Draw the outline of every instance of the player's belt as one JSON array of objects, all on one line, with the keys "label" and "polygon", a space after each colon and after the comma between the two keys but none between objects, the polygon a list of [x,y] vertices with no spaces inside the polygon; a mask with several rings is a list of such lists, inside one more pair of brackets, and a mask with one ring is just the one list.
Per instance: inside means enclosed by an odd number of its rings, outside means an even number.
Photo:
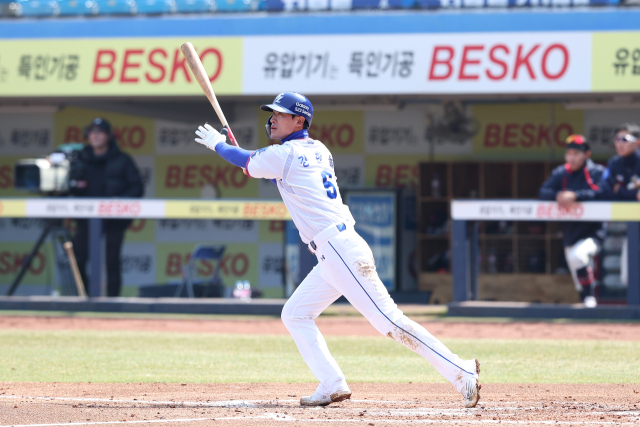
[{"label": "player's belt", "polygon": [[330,226],[325,229],[316,235],[313,240],[309,243],[308,248],[313,255],[317,249],[317,248],[333,237],[341,232],[346,230],[346,226],[343,222],[334,226]]}]

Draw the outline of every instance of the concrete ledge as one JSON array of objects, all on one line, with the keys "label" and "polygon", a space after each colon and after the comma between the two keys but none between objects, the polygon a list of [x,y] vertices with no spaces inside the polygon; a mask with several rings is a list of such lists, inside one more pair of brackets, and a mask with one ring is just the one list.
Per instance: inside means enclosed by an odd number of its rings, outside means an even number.
[{"label": "concrete ledge", "polygon": [[279,316],[286,301],[285,299],[256,299],[249,302],[244,302],[234,299],[223,299],[219,298],[205,299],[163,298],[108,298],[104,297],[94,298],[36,296],[22,297],[11,297],[1,296],[0,301],[0,310],[15,310],[93,312],[149,313],[209,314],[256,315],[270,315]]},{"label": "concrete ledge", "polygon": [[[104,297],[83,299],[78,297],[19,296],[13,297],[0,296],[0,310],[62,311],[77,312],[153,313],[196,314],[263,315],[279,316],[286,301],[285,299],[257,299],[247,302],[231,299],[139,298],[108,298]],[[567,305],[508,302],[493,302],[469,301],[460,303],[452,303],[448,305],[448,316],[465,317],[551,318],[590,319],[640,320],[640,306],[601,306],[589,309],[580,304]],[[432,306],[420,306],[421,311]]]},{"label": "concrete ledge", "polygon": [[578,319],[606,319],[629,320],[640,320],[640,305],[600,306],[593,308],[586,308],[581,304],[544,304],[536,303],[468,301],[459,303],[452,303],[448,305],[448,316],[465,317],[498,317],[521,318],[555,318]]}]

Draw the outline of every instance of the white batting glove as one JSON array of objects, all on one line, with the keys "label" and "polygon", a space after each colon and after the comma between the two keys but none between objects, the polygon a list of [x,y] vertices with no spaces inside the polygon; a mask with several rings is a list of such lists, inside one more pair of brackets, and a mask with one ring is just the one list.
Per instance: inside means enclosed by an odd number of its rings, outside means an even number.
[{"label": "white batting glove", "polygon": [[195,141],[201,144],[214,151],[217,144],[221,142],[226,142],[226,135],[223,135],[207,123],[203,126],[199,126],[198,130],[194,131],[199,138],[195,138]]}]

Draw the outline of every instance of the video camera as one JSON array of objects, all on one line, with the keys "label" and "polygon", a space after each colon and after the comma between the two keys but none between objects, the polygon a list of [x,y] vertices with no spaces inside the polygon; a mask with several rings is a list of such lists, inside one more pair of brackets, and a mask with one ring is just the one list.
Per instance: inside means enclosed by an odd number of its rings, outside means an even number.
[{"label": "video camera", "polygon": [[34,159],[25,159],[18,161],[14,168],[14,185],[16,189],[34,192],[61,195],[72,193],[74,189],[80,189],[85,188],[87,184],[85,175],[86,165],[80,158],[80,153],[85,145],[81,143],[67,143],[59,146],[57,150],[44,158]]}]

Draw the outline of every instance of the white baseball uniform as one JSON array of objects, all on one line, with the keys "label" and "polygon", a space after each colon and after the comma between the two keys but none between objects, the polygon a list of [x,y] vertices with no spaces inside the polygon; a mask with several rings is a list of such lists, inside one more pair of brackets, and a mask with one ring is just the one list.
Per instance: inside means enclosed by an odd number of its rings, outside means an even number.
[{"label": "white baseball uniform", "polygon": [[[565,247],[565,258],[573,279],[576,290],[580,292],[585,285],[581,283],[581,279],[578,275],[578,271],[586,267],[593,269],[593,258],[600,252],[600,245],[594,238],[588,238],[586,239],[581,239],[571,246]],[[593,274],[591,269],[589,280],[592,280],[591,286],[595,285],[593,278]]]},{"label": "white baseball uniform", "polygon": [[406,317],[393,301],[377,274],[371,249],[353,228],[355,222],[348,208],[342,202],[335,175],[331,154],[322,142],[307,139],[288,141],[281,145],[275,145],[255,151],[247,163],[246,173],[251,177],[274,179],[303,241],[309,245],[309,250],[317,256],[318,263],[285,304],[282,313],[282,320],[294,339],[301,354],[314,375],[320,382],[319,391],[326,395],[347,388],[345,376],[330,353],[326,342],[313,320],[326,308],[342,295],[371,322],[379,332],[394,339],[425,358],[461,393],[466,382],[471,378],[477,378],[475,360],[463,360],[451,351],[424,328]]}]

